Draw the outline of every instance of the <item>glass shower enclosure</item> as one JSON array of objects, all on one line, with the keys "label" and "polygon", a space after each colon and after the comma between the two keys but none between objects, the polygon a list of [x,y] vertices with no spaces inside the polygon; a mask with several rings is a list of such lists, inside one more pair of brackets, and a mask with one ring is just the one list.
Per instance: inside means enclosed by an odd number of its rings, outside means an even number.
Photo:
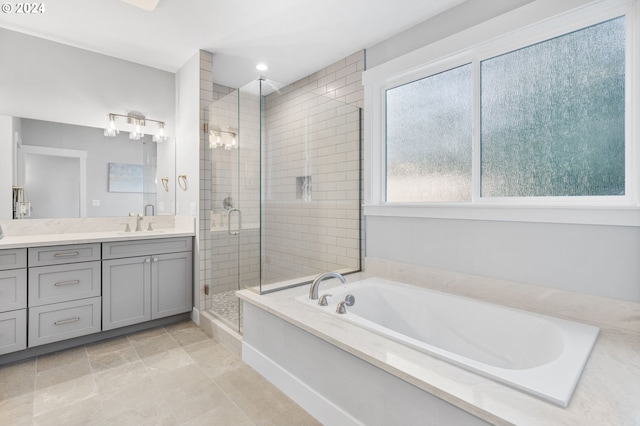
[{"label": "glass shower enclosure", "polygon": [[208,146],[203,167],[205,190],[204,204],[207,212],[201,238],[205,245],[204,267],[206,308],[214,315],[238,331],[242,331],[241,303],[235,295],[236,290],[248,288],[264,293],[310,282],[316,274],[329,271],[344,273],[360,270],[361,188],[360,157],[361,147],[360,108],[309,91],[295,85],[283,86],[268,80],[258,79],[212,103],[208,111]]}]

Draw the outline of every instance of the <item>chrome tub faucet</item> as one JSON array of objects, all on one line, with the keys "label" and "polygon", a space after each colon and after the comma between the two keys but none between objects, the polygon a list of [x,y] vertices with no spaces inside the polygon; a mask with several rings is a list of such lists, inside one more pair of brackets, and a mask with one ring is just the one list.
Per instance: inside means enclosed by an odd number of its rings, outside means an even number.
[{"label": "chrome tub faucet", "polygon": [[346,279],[340,274],[336,272],[326,272],[316,276],[311,285],[309,292],[309,299],[314,300],[318,300],[318,294],[319,286],[320,282],[326,279],[333,278],[339,279],[343,284],[346,283]]}]

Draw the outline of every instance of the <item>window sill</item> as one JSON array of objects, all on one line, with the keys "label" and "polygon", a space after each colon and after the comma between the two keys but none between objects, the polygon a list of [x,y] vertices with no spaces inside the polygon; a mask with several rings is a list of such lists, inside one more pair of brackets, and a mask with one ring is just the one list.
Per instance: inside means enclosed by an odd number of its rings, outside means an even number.
[{"label": "window sill", "polygon": [[635,206],[613,207],[578,206],[574,207],[546,206],[500,205],[441,204],[427,205],[398,204],[388,205],[364,205],[364,216],[401,217],[441,219],[474,220],[495,221],[549,223],[640,227],[640,208]]}]

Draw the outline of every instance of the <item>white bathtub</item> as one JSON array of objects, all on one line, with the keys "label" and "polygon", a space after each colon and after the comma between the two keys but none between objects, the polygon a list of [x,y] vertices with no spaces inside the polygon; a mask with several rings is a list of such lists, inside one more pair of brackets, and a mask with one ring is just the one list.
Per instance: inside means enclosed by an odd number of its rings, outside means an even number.
[{"label": "white bathtub", "polygon": [[[317,305],[317,301],[310,301],[306,295],[296,298],[301,302],[413,348],[529,393],[564,407],[568,404],[599,332],[596,327],[422,288],[379,278],[371,278],[327,290],[320,287],[320,294],[330,293],[329,306],[323,307]],[[355,296],[355,304],[347,308],[348,313],[340,315],[335,313],[337,304],[348,294]]]}]

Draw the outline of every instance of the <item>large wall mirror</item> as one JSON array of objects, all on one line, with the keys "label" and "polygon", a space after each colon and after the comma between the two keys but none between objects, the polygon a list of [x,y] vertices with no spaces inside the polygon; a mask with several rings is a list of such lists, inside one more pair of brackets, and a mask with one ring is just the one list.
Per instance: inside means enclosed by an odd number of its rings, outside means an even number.
[{"label": "large wall mirror", "polygon": [[[0,156],[10,156],[12,168],[11,182],[5,182],[9,177],[8,173],[3,174],[1,185],[12,188],[11,199],[3,199],[0,219],[57,218],[124,216],[129,214],[158,215],[175,215],[175,138],[168,138],[161,142],[154,142],[151,135],[147,135],[138,140],[130,140],[128,132],[121,132],[115,137],[106,137],[103,129],[24,118],[4,116],[0,128]],[[6,208],[10,202],[11,208]]]}]

